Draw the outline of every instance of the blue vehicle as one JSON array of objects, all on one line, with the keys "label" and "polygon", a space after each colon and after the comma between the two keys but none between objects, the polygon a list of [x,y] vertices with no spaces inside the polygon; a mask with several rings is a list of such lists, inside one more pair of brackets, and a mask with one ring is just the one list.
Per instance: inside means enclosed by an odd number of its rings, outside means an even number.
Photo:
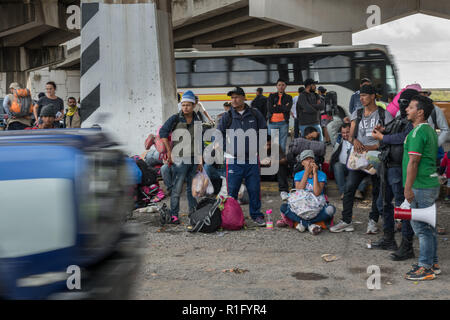
[{"label": "blue vehicle", "polygon": [[[126,156],[110,138],[98,129],[57,129],[53,130],[25,130],[0,132],[0,299],[127,299],[139,260],[138,249],[141,240],[138,227],[125,222],[133,207],[133,179],[125,160]],[[82,288],[73,288],[68,283],[80,275],[79,283]]]}]

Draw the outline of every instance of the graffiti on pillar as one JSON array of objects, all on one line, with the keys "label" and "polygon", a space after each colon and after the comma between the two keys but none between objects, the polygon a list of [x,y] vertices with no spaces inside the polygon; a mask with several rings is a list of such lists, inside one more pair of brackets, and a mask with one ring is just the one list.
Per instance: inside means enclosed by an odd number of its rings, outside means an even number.
[{"label": "graffiti on pillar", "polygon": [[381,23],[381,10],[379,6],[377,5],[371,5],[367,8],[366,13],[371,15],[367,18],[366,23],[367,28],[371,28],[377,26],[379,26]]},{"label": "graffiti on pillar", "polygon": [[77,30],[81,29],[81,10],[79,6],[75,5],[70,5],[69,7],[68,5],[66,12],[69,16],[66,21],[66,25],[69,30],[72,30],[77,29]]}]

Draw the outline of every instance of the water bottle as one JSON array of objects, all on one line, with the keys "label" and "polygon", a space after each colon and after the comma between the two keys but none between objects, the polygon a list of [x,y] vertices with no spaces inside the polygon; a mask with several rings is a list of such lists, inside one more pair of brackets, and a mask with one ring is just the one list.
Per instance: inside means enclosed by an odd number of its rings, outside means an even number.
[{"label": "water bottle", "polygon": [[272,209],[270,209],[266,211],[266,229],[271,230],[273,230],[273,224],[272,213]]}]

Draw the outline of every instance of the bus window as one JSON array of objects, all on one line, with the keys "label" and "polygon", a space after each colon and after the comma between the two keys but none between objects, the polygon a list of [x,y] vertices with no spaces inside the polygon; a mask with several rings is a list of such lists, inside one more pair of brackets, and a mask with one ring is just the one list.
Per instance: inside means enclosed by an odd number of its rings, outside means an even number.
[{"label": "bus window", "polygon": [[289,84],[300,84],[303,82],[302,71],[306,71],[306,66],[302,64],[302,60],[300,56],[271,56],[268,61],[269,65],[269,82],[274,85],[279,78],[286,80]]},{"label": "bus window", "polygon": [[191,86],[225,86],[227,83],[227,60],[223,58],[214,58],[210,59],[199,59],[195,60],[192,66],[191,81]]},{"label": "bus window", "polygon": [[336,55],[332,56],[329,55],[325,56],[311,56],[309,60],[309,65],[310,73],[311,77],[320,82],[348,82],[351,78],[351,61],[349,57],[344,55]]},{"label": "bus window", "polygon": [[264,57],[251,57],[249,58],[234,58],[231,63],[230,82],[231,86],[242,85],[263,85],[267,83],[267,66],[266,61]]},{"label": "bus window", "polygon": [[176,75],[176,79],[177,87],[181,88],[184,87],[188,87],[189,85],[189,73],[191,68],[190,67],[190,61],[186,59],[177,59],[175,61]]},{"label": "bus window", "polygon": [[388,64],[386,66],[386,78],[387,92],[390,93],[397,93],[397,87],[395,77],[392,66]]}]

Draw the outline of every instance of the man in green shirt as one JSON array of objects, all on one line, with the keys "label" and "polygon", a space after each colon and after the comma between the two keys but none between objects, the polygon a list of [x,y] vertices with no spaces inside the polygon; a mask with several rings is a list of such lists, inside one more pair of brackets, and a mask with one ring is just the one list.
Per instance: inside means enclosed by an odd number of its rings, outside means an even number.
[{"label": "man in green shirt", "polygon": [[[428,124],[427,120],[434,108],[432,100],[426,97],[420,96],[414,96],[406,110],[408,120],[412,122],[414,128],[405,139],[402,163],[404,190],[405,199],[411,204],[411,208],[428,208],[434,204],[439,195],[439,187],[438,176],[436,172],[436,160],[438,145],[438,139],[435,130]],[[413,266],[412,270],[405,275],[406,279],[417,281],[418,280],[432,280],[441,272],[438,264],[436,231],[434,227],[427,223],[419,221],[410,221],[415,233],[419,239],[420,248],[420,252],[418,264]]]}]

